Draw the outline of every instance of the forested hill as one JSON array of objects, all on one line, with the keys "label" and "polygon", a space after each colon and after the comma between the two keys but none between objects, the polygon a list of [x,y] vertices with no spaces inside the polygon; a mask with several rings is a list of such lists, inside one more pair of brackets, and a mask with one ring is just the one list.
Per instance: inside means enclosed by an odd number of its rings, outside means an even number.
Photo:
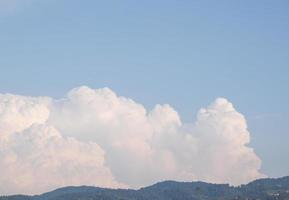
[{"label": "forested hill", "polygon": [[85,186],[75,187],[68,187],[62,188],[36,196],[25,196],[21,195],[7,196],[0,197],[0,200],[231,200],[236,199],[245,200],[279,200],[289,200],[289,176],[281,178],[273,179],[259,179],[248,184],[237,187],[232,187],[226,184],[214,184],[202,182],[181,182],[169,181],[161,182],[151,186],[137,190],[109,189]]}]

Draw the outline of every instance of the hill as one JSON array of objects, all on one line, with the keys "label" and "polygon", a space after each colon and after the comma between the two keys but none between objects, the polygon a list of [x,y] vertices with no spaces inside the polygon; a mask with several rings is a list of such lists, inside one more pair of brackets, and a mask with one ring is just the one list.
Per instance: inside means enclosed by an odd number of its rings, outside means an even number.
[{"label": "hill", "polygon": [[289,176],[286,177],[273,179],[259,179],[248,184],[236,187],[229,186],[228,184],[216,184],[201,182],[186,182],[166,181],[158,183],[148,187],[142,188],[138,190],[112,189],[85,186],[75,187],[67,187],[58,189],[41,195],[33,196],[16,195],[12,196],[4,196],[0,197],[0,200],[234,200],[232,199],[241,200],[289,200]]}]

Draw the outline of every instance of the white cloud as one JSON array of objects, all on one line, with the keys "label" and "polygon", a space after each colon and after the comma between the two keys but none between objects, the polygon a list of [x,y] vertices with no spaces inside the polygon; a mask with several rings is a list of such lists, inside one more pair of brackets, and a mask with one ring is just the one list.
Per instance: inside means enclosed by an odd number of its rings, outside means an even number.
[{"label": "white cloud", "polygon": [[57,100],[47,97],[27,97],[12,95],[0,95],[0,169],[3,175],[0,179],[0,193],[38,193],[57,187],[67,185],[93,185],[111,187],[138,187],[146,185],[162,180],[171,179],[188,181],[197,180],[211,181],[220,183],[227,182],[234,184],[244,183],[263,176],[259,171],[261,162],[252,149],[246,146],[249,142],[250,138],[244,117],[234,109],[233,105],[225,99],[220,98],[206,108],[201,109],[198,114],[196,122],[184,125],[176,111],[168,105],[157,105],[153,110],[148,111],[141,105],[130,99],[118,96],[108,88],[94,90],[86,87],[72,89],[63,99]]}]

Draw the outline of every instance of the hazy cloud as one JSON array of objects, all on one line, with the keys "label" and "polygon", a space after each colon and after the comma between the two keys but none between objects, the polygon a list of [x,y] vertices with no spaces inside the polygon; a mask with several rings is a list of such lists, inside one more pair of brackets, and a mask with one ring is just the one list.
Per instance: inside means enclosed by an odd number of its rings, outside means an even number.
[{"label": "hazy cloud", "polygon": [[0,14],[8,14],[8,15],[13,13],[19,9],[25,8],[26,7],[32,3],[36,1],[37,0],[0,0]]}]

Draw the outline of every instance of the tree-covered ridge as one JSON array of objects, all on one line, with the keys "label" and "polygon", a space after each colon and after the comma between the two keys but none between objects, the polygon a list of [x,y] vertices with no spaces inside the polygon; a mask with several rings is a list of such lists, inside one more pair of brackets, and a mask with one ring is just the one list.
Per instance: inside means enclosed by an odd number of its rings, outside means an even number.
[{"label": "tree-covered ridge", "polygon": [[260,179],[252,182],[246,185],[242,185],[237,187],[233,187],[226,184],[214,184],[202,182],[183,182],[167,181],[158,183],[154,185],[137,190],[111,189],[84,186],[76,187],[67,187],[58,189],[41,195],[33,196],[22,196],[24,195],[6,196],[0,197],[0,200],[234,200],[232,199],[241,200],[289,200],[289,176],[281,178],[273,179]]}]

